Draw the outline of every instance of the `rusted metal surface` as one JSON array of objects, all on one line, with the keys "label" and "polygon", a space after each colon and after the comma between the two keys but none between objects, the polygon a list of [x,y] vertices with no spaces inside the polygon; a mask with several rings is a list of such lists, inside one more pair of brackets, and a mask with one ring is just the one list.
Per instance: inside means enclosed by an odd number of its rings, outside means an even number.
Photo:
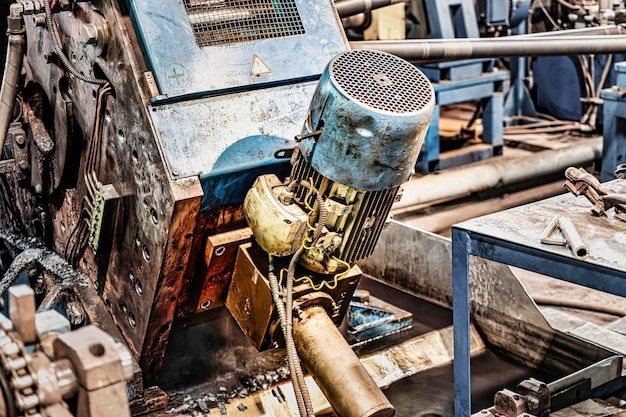
[{"label": "rusted metal surface", "polygon": [[494,405],[495,411],[505,417],[517,417],[522,414],[527,412],[528,409],[525,398],[514,392],[507,389],[503,389],[495,394]]},{"label": "rusted metal surface", "polygon": [[[167,178],[168,169],[161,157],[160,148],[155,138],[145,104],[150,98],[139,81],[145,70],[128,17],[122,15],[115,2],[97,1],[92,3],[76,4],[72,13],[59,13],[53,15],[66,51],[70,51],[77,70],[87,75],[107,78],[115,93],[103,99],[102,114],[96,114],[99,90],[97,86],[65,77],[65,73],[51,57],[52,49],[49,31],[29,19],[27,25],[29,50],[38,52],[29,55],[25,65],[27,81],[39,86],[50,104],[62,117],[55,117],[55,148],[72,150],[65,166],[71,168],[69,175],[64,175],[61,185],[70,189],[48,207],[55,221],[50,239],[55,250],[77,263],[92,284],[97,286],[122,333],[137,358],[141,355],[147,330],[159,333],[161,324],[158,320],[151,324],[150,319],[168,241],[168,233],[176,199],[173,195],[173,186]],[[80,173],[87,168],[87,146],[74,146],[72,140],[90,145],[94,139],[94,133],[99,133],[101,138],[96,164],[103,167],[95,172],[101,184],[114,186],[119,195],[131,197],[121,199],[115,218],[102,226],[111,244],[110,252],[101,249],[98,259],[74,233],[84,221],[82,214],[83,196],[88,196],[86,183]],[[80,128],[73,134],[66,124],[69,117],[72,125]],[[102,122],[98,132],[93,132],[97,120]],[[169,254],[173,258],[184,259],[184,254]],[[76,253],[68,248],[77,247]]]},{"label": "rusted metal surface", "polygon": [[27,344],[34,343],[37,339],[37,333],[35,325],[35,301],[34,292],[30,287],[24,286],[17,286],[9,289],[9,313],[12,320],[14,328],[20,335],[23,342]]},{"label": "rusted metal surface", "polygon": [[[231,283],[226,300],[226,306],[246,335],[257,349],[264,350],[272,346],[275,342],[280,345],[283,341],[278,324],[278,316],[274,307],[268,276],[267,254],[253,243],[240,246]],[[337,278],[337,285],[321,285],[319,281],[314,281],[318,288],[314,289],[306,280],[301,283],[296,283],[293,296],[295,308],[304,308],[317,303],[325,307],[334,325],[339,325],[344,317],[357,284],[361,276],[360,268],[353,268],[349,273]],[[296,268],[296,278],[312,274],[308,270]],[[287,265],[275,259],[277,276],[282,269],[286,269]],[[333,280],[333,275],[324,277],[329,280]],[[316,280],[321,279],[314,275],[312,279]]]},{"label": "rusted metal surface", "polygon": [[67,359],[72,364],[78,385],[77,417],[88,417],[102,414],[123,417],[130,417],[130,412],[127,401],[126,380],[132,373],[132,365],[129,370],[124,367],[124,363],[120,358],[120,353],[113,338],[97,327],[91,326],[86,326],[75,331],[59,335],[54,344],[55,354],[56,359]]},{"label": "rusted metal surface", "polygon": [[143,389],[143,396],[130,401],[131,413],[133,416],[144,415],[159,410],[163,410],[169,404],[169,399],[166,393],[156,386]]},{"label": "rusted metal surface", "polygon": [[[262,273],[257,269],[257,265],[262,265],[259,261],[259,255],[265,255],[260,251],[253,252],[250,243],[241,247],[238,253],[230,291],[226,300],[226,306],[248,338],[257,349],[262,350],[269,348],[272,343],[273,331],[277,328],[278,320],[272,299],[269,283]],[[256,254],[256,261],[251,257]],[[269,328],[273,323],[273,329]]]},{"label": "rusted metal surface", "polygon": [[205,271],[202,289],[200,295],[196,309],[196,313],[200,313],[223,305],[227,289],[232,275],[239,246],[240,245],[250,242],[252,238],[252,233],[249,228],[245,228],[210,236],[208,236],[204,253],[204,262],[202,266]]},{"label": "rusted metal surface", "polygon": [[[196,314],[197,306],[202,303],[200,295],[205,285],[206,276],[200,266],[204,264],[203,257],[208,239],[212,236],[241,229],[246,227],[242,206],[242,204],[221,207],[223,208],[206,211],[199,214],[196,219],[192,246],[188,260],[188,266],[183,277],[176,315],[176,325],[185,327],[193,323],[201,322],[208,319],[206,315]],[[232,257],[228,266],[222,271],[232,274],[236,257]]]},{"label": "rusted metal surface", "polygon": [[[40,312],[49,309],[64,296],[68,296],[70,300],[78,303],[82,306],[86,316],[86,322],[96,326],[119,341],[124,339],[105,304],[88,278],[76,270],[57,254],[43,247],[39,242],[34,239],[13,234],[6,231],[0,231],[0,238],[10,251],[17,253],[23,253],[27,251],[38,251],[38,256],[32,259],[33,265],[39,269],[44,278],[46,294],[39,307]],[[135,361],[134,374],[127,387],[129,399],[139,403],[144,397],[144,384],[141,370]]]},{"label": "rusted metal surface", "polygon": [[[196,217],[199,213],[202,194],[202,189],[197,178],[177,181],[174,187],[174,196],[177,201],[172,218],[169,222],[169,230],[163,263],[160,272],[160,276],[150,314],[150,324],[146,332],[141,357],[140,364],[147,381],[154,381],[157,376],[162,363],[176,310],[176,302],[179,294],[191,247]],[[139,287],[135,286],[135,294],[142,295]]]},{"label": "rusted metal surface", "polygon": [[[67,319],[54,311],[35,313],[35,292],[28,285],[17,285],[10,288],[10,303],[11,321],[3,316],[0,332],[0,347],[3,353],[0,362],[3,394],[0,398],[0,408],[4,415],[44,415],[52,417],[90,417],[98,415],[114,415],[122,417],[130,417],[126,382],[134,373],[132,356],[125,346],[119,343],[103,330],[94,326],[85,326],[71,332]],[[64,400],[74,399],[71,408]]]},{"label": "rusted metal surface", "polygon": [[[443,391],[437,395],[419,388],[398,386],[407,378],[418,379],[422,373],[441,372],[453,361],[453,331],[451,325],[404,340],[392,346],[378,349],[361,357],[361,363],[377,384],[385,393],[392,389],[399,405],[392,399],[398,415],[419,415],[434,407],[447,407],[444,392],[449,393],[452,387],[451,378],[433,378],[425,376],[422,383]],[[275,416],[294,417],[299,416],[292,387],[290,382],[280,381],[275,385],[271,385],[274,380],[267,375],[262,378],[256,389],[246,389],[251,394],[242,399],[239,395],[241,391],[227,391],[228,397],[234,397],[227,403],[217,390],[217,386],[209,387],[203,386],[187,389],[177,398],[173,395],[172,405],[158,416],[182,415],[187,416],[210,416],[218,414],[217,403],[222,402],[229,415],[233,414],[252,417]],[[325,415],[332,412],[330,405],[313,379],[308,375],[306,379],[317,415]],[[223,350],[220,356],[225,357],[222,362],[230,361],[232,356],[238,356],[238,361],[245,360],[251,368],[257,365],[238,346]],[[486,348],[477,331],[473,327],[471,341],[472,345],[471,350],[473,358],[483,354]],[[504,363],[497,361],[499,371],[484,380],[491,382],[499,375]],[[494,364],[490,362],[483,368],[493,370]],[[245,413],[238,408],[241,403],[246,407]],[[194,348],[205,346],[202,342],[198,342]],[[446,413],[437,413],[447,417],[452,414]],[[223,382],[224,387],[230,387],[227,382]],[[223,334],[212,330],[211,334]],[[204,363],[204,360],[196,360],[196,363]],[[514,378],[522,378],[514,372]],[[511,372],[510,364],[506,369]],[[403,395],[398,395],[398,391],[402,391]],[[220,369],[225,365],[219,363]],[[264,389],[262,383],[267,383]],[[405,396],[410,399],[399,398]]]},{"label": "rusted metal surface", "polygon": [[577,168],[571,167],[566,170],[565,175],[567,179],[565,187],[576,196],[584,195],[593,206],[591,210],[592,214],[596,216],[604,216],[609,209],[614,208],[615,212],[615,218],[626,222],[626,194],[624,191],[625,187],[622,185],[619,190],[609,189],[605,189],[598,179],[597,179],[582,168]]}]

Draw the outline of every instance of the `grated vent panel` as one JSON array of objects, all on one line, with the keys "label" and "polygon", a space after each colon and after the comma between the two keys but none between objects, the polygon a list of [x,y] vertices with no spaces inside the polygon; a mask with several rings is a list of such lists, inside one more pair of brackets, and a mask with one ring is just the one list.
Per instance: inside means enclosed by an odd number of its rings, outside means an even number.
[{"label": "grated vent panel", "polygon": [[202,47],[207,46],[237,43],[258,40],[304,34],[305,32],[296,4],[294,0],[241,0],[237,1],[225,0],[184,0],[188,20],[191,25],[198,45]]},{"label": "grated vent panel", "polygon": [[419,111],[428,106],[433,101],[433,92],[431,84],[427,77],[412,64],[396,56],[378,51],[368,50],[353,50],[342,54],[335,58],[330,67],[331,75],[339,87],[345,91],[350,97],[374,109],[397,113],[409,113]]}]

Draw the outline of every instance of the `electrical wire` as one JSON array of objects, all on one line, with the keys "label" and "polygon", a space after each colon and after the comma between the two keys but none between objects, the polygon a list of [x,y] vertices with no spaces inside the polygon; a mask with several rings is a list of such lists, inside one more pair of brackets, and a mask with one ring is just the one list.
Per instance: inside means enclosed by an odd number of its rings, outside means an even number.
[{"label": "electrical wire", "polygon": [[98,178],[98,174],[100,170],[102,143],[102,126],[105,115],[106,101],[107,96],[111,94],[113,89],[109,83],[101,87],[98,94],[94,127],[88,147],[87,156],[84,179],[91,199],[95,198],[96,192],[100,185]]},{"label": "electrical wire", "polygon": [[[308,283],[311,288],[315,291],[318,291],[326,287],[331,290],[336,288],[338,284],[338,280],[342,278],[349,273],[351,268],[348,263],[334,256],[331,258],[340,263],[346,267],[345,270],[334,275],[331,285],[325,280],[323,280],[316,286],[311,276],[303,276],[296,278],[294,278],[294,282],[300,282],[304,281]],[[284,278],[284,273],[289,271],[283,267],[280,272],[279,285],[282,285]]]},{"label": "electrical wire", "polygon": [[75,266],[86,248],[88,240],[91,223],[90,222],[92,211],[91,204],[85,195],[81,202],[81,209],[78,220],[68,238],[64,250],[64,256],[71,265]]},{"label": "electrical wire", "polygon": [[287,326],[287,318],[285,305],[281,299],[280,292],[280,287],[276,275],[272,255],[268,255],[269,257],[268,261],[269,271],[268,276],[272,295],[279,317],[281,328],[285,338],[287,353],[287,361],[290,371],[290,375],[299,412],[301,417],[305,417],[308,415],[304,400],[303,393],[297,376],[296,365],[300,363],[297,353],[287,341],[289,330]]},{"label": "electrical wire", "polygon": [[61,64],[71,75],[80,80],[87,83],[99,85],[105,85],[108,81],[104,79],[100,79],[86,76],[82,74],[77,70],[73,66],[63,51],[61,44],[60,38],[53,20],[51,5],[51,0],[43,0],[46,19],[46,25],[49,32],[54,53],[55,53]]},{"label": "electrical wire", "polygon": [[103,141],[102,136],[102,131],[103,119],[105,116],[106,100],[113,90],[110,84],[107,83],[100,87],[97,97],[96,113],[94,120],[94,126],[90,140],[88,144],[87,155],[83,177],[87,191],[87,195],[83,196],[80,208],[79,217],[66,242],[63,254],[70,264],[75,266],[87,247],[93,211],[93,201],[101,185],[98,177],[100,170],[102,146]]},{"label": "electrical wire", "polygon": [[[314,417],[315,415],[298,356],[293,335],[293,290],[295,270],[298,260],[305,248],[301,245],[290,260],[287,275],[287,280],[285,290],[284,315],[281,319],[281,327],[283,331],[287,353],[287,360],[291,373],[291,377],[301,417]],[[327,213],[322,197],[318,191],[313,185],[313,181],[292,181],[286,189],[292,193],[297,186],[306,188],[308,192],[305,198],[307,200],[314,194],[316,203],[313,207],[305,200],[305,206],[313,212],[317,208],[318,216],[315,229],[310,242],[315,243],[322,233],[326,221]],[[282,302],[278,296],[279,287],[275,273],[271,265],[270,283],[277,308],[281,309]],[[307,223],[310,227],[309,220],[307,214]]]}]

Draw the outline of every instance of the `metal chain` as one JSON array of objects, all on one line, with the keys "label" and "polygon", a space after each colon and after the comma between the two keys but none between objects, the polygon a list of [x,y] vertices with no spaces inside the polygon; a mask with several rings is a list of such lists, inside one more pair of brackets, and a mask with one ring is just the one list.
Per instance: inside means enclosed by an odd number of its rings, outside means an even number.
[{"label": "metal chain", "polygon": [[0,364],[9,381],[15,400],[15,404],[19,411],[18,415],[28,417],[41,417],[39,405],[39,398],[36,391],[37,387],[36,380],[30,368],[28,358],[22,342],[17,334],[13,332],[8,332],[0,327]]}]

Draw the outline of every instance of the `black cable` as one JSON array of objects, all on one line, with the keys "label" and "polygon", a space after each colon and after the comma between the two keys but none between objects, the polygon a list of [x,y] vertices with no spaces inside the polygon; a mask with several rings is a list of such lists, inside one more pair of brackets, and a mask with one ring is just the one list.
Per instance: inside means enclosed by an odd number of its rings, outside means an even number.
[{"label": "black cable", "polygon": [[46,25],[50,34],[52,46],[55,53],[61,64],[71,75],[80,80],[92,84],[103,85],[107,83],[108,81],[104,79],[99,79],[86,76],[77,71],[63,52],[60,39],[53,21],[50,0],[43,0],[46,17]]}]

